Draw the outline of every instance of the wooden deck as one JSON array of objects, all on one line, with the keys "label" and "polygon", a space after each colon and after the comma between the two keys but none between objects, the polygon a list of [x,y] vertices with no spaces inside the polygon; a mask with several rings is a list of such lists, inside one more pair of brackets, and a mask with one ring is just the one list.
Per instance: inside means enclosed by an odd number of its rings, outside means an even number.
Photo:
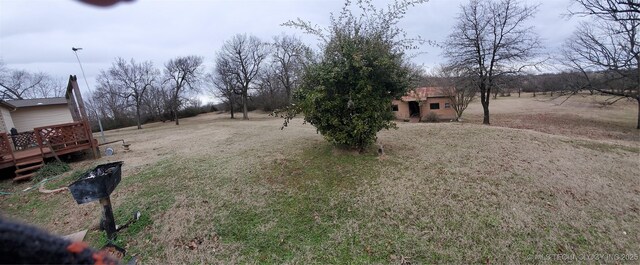
[{"label": "wooden deck", "polygon": [[[38,147],[24,150],[16,151],[13,152],[16,161],[20,162],[34,158],[44,157],[45,158],[51,158],[55,156],[53,152],[47,147],[42,147],[42,154]],[[56,155],[60,156],[63,155],[86,150],[92,148],[88,143],[83,145],[78,145],[68,148],[61,150],[56,151]],[[11,167],[16,165],[12,159],[10,155],[4,155],[0,161],[0,169]],[[98,143],[94,138],[94,142]]]},{"label": "wooden deck", "polygon": [[[31,148],[26,150],[14,151],[13,153],[16,161],[27,161],[36,158],[41,158],[42,156],[41,152],[39,148]],[[15,163],[9,155],[5,155],[2,159],[3,163],[0,164],[0,169],[11,167],[15,166]],[[45,152],[45,158],[53,157],[53,153],[47,148],[43,148],[43,152]]]},{"label": "wooden deck", "polygon": [[37,128],[34,129],[36,141],[35,143],[36,147],[23,150],[12,150],[12,145],[9,138],[6,133],[0,133],[0,169],[15,167],[17,176],[27,171],[33,171],[37,168],[34,164],[44,165],[44,160],[49,158],[87,150],[92,150],[96,157],[97,140],[92,138],[84,122],[75,122],[73,123],[61,124]]}]

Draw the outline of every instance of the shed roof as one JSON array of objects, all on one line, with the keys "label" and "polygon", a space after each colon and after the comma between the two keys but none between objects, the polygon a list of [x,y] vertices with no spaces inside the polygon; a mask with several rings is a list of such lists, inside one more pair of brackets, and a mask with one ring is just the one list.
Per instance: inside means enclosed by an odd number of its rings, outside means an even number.
[{"label": "shed roof", "polygon": [[446,97],[446,95],[444,91],[444,88],[440,87],[420,87],[409,91],[403,96],[401,98],[402,101],[420,101],[428,99],[426,98],[442,97]]},{"label": "shed roof", "polygon": [[68,104],[66,98],[62,97],[58,97],[54,98],[41,98],[33,99],[11,100],[5,101],[16,108],[29,107],[37,106],[58,105],[64,105]]}]

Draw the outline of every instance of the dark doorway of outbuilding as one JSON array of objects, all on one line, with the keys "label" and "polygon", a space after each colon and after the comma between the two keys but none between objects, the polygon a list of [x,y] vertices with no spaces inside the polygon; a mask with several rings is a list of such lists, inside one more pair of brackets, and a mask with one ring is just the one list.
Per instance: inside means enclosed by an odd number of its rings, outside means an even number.
[{"label": "dark doorway of outbuilding", "polygon": [[420,117],[420,107],[418,102],[416,101],[412,101],[408,102],[409,105],[410,117]]}]

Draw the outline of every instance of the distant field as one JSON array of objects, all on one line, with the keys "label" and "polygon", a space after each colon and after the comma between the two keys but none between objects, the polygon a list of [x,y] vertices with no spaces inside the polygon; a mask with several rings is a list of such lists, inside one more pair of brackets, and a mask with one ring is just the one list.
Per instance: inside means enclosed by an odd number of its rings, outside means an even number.
[{"label": "distant field", "polygon": [[[495,100],[490,101],[491,124],[497,126],[533,130],[553,134],[623,143],[631,144],[640,142],[640,132],[636,129],[637,121],[638,106],[636,100],[621,100],[612,105],[604,105],[600,103],[611,97],[604,96],[592,96],[581,94],[571,96],[568,100],[566,96],[560,97],[553,97],[539,94],[534,99],[530,93],[523,93],[519,99],[515,93],[510,97],[499,97]],[[478,101],[470,105],[463,117],[472,123],[482,123],[482,108]]]},{"label": "distant field", "polygon": [[[481,125],[481,109],[476,102],[469,109],[462,123],[398,123],[399,129],[379,132],[379,142],[385,146],[386,156],[381,159],[372,151],[360,155],[336,150],[322,139],[311,126],[296,120],[285,131],[280,130],[281,120],[252,112],[250,121],[230,120],[226,114],[208,114],[182,120],[180,127],[167,123],[146,124],[143,130],[128,128],[106,132],[109,140],[126,139],[133,150],[125,154],[117,144],[115,156],[73,164],[75,169],[85,169],[95,164],[118,160],[125,160],[123,180],[112,195],[117,220],[126,220],[134,210],[142,210],[143,219],[119,235],[118,243],[145,263],[528,263],[555,263],[552,254],[640,254],[640,140],[635,125],[636,105],[626,103],[602,108],[596,107],[586,98],[572,98],[559,107],[545,97],[515,96],[491,101],[492,126]],[[54,233],[65,234],[93,227],[99,218],[98,204],[77,205],[68,193],[49,195],[30,192],[0,197],[0,207],[5,215],[38,225]],[[92,229],[86,239],[96,248],[105,243],[103,233]],[[34,184],[28,183],[17,185],[0,183],[3,191],[17,191]],[[51,188],[68,184],[71,180],[64,178],[46,185]]]}]

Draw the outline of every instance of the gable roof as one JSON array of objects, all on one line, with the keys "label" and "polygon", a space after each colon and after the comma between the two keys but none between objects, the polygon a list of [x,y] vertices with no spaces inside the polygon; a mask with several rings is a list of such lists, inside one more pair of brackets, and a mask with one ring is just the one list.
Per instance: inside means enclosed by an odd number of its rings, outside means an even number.
[{"label": "gable roof", "polygon": [[402,101],[420,101],[428,99],[426,98],[442,97],[446,97],[443,87],[419,87],[421,88],[416,88],[408,92],[403,96],[401,98]]},{"label": "gable roof", "polygon": [[8,100],[5,102],[17,108],[28,107],[38,106],[59,105],[64,105],[68,104],[66,98],[62,97],[59,97],[55,98],[42,98],[32,99],[12,100]]}]

